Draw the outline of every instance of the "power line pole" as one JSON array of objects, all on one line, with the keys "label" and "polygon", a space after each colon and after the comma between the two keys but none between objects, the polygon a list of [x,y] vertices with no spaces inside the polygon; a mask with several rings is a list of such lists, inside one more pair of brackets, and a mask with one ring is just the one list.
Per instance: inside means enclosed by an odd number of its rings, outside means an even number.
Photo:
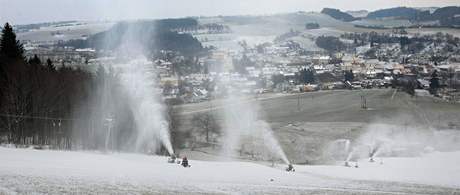
[{"label": "power line pole", "polygon": [[363,109],[367,109],[367,101],[365,96],[362,90],[360,92],[362,93],[360,94],[361,100],[361,108]]},{"label": "power line pole", "polygon": [[301,96],[300,92],[297,96],[297,109],[300,113],[301,110],[300,103],[300,94]]}]

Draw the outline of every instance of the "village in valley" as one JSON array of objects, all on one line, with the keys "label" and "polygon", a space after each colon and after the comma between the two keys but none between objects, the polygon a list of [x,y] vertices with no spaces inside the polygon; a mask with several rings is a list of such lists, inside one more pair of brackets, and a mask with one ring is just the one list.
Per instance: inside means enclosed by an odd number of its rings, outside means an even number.
[{"label": "village in valley", "polygon": [[[459,83],[458,76],[460,69],[460,52],[458,46],[460,42],[458,35],[440,32],[435,33],[428,27],[428,31],[418,26],[376,27],[365,27],[354,24],[350,32],[337,33],[329,26],[324,27],[316,22],[307,22],[309,20],[335,20],[324,14],[318,19],[317,14],[300,12],[277,16],[253,16],[255,21],[274,18],[305,17],[305,26],[296,25],[280,34],[260,35],[245,35],[244,32],[234,31],[232,20],[239,20],[235,17],[194,18],[194,24],[183,27],[178,27],[171,30],[181,34],[189,34],[201,42],[207,50],[197,56],[186,56],[171,50],[162,50],[150,57],[159,70],[159,76],[165,97],[174,102],[188,103],[205,101],[211,98],[211,91],[216,98],[219,93],[215,88],[215,79],[226,79],[231,81],[231,87],[246,86],[246,93],[253,94],[273,92],[294,93],[322,90],[402,87],[410,93],[430,94],[448,101],[457,101]],[[50,59],[57,66],[65,65],[69,66],[94,67],[112,60],[110,51],[100,51],[93,48],[83,48],[79,45],[69,44],[69,38],[86,39],[89,34],[72,35],[72,33],[82,33],[80,28],[86,28],[96,26],[101,29],[105,29],[114,24],[109,22],[92,24],[85,23],[69,22],[60,25],[56,24],[36,30],[31,30],[21,33],[26,38],[32,37],[39,33],[52,33],[47,40],[23,40],[28,59],[36,55],[43,61]],[[331,31],[338,35],[330,36]]]},{"label": "village in valley", "polygon": [[[124,17],[111,5],[91,8],[100,11],[116,10],[116,18],[75,19],[50,22],[16,23],[0,13],[1,30],[0,39],[0,194],[402,194],[455,194],[460,192],[460,32],[460,8],[457,3],[436,7],[384,7],[372,10],[349,10],[324,7],[316,11],[296,11],[252,14],[208,15],[154,18]],[[130,7],[120,0],[118,8]],[[135,4],[136,12],[146,7]]]}]

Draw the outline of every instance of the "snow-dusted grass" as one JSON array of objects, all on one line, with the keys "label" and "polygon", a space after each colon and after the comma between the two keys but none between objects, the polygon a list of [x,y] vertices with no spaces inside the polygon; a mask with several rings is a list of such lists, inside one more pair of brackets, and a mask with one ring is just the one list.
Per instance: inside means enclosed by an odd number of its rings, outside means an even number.
[{"label": "snow-dusted grass", "polygon": [[[347,178],[380,180],[377,173],[375,177],[364,177],[366,171],[380,170],[380,167],[368,167],[363,163],[359,169],[334,166],[296,166],[297,173],[283,171],[285,165],[279,165],[274,168],[255,163],[243,162],[190,161],[192,168],[184,168],[177,164],[166,163],[168,157],[118,153],[105,154],[92,152],[78,152],[4,148],[0,147],[0,194],[27,194],[31,193],[44,194],[64,194],[71,193],[94,194],[149,194],[153,193],[174,194],[197,194],[206,193],[217,194],[226,193],[287,194],[297,193],[330,194],[366,194],[397,193],[401,192],[438,194],[455,191],[457,189],[398,183],[355,181],[347,179],[334,178],[352,173]],[[384,167],[393,168],[392,159],[387,159],[381,171],[389,171]],[[397,173],[404,175],[404,171],[386,172],[389,173]],[[460,153],[451,153],[458,158]],[[420,170],[416,165],[412,171]],[[391,177],[388,181],[399,180]],[[414,175],[420,178],[424,175]]]}]

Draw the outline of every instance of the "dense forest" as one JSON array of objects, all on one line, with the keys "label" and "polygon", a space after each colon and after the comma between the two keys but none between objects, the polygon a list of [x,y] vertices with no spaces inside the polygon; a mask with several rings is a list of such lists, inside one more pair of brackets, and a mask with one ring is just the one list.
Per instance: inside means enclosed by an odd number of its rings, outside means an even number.
[{"label": "dense forest", "polygon": [[321,36],[317,37],[315,42],[317,46],[330,52],[338,52],[343,50],[347,48],[346,47],[344,43],[338,38],[333,36]]},{"label": "dense forest", "polygon": [[56,68],[51,61],[47,61],[44,65],[37,56],[28,60],[23,56],[24,51],[22,45],[16,40],[16,36],[11,26],[7,23],[2,30],[0,49],[0,138],[2,143],[55,145],[60,148],[71,148],[69,125],[71,125],[73,106],[80,104],[88,99],[89,92],[93,84],[93,76],[85,71],[64,66],[60,68]]},{"label": "dense forest", "polygon": [[67,41],[60,44],[62,46],[71,46],[77,48],[94,48],[100,50],[112,50],[121,46],[121,43],[126,42],[139,45],[143,48],[143,52],[150,54],[155,53],[161,50],[168,50],[177,51],[186,56],[195,56],[205,51],[205,50],[199,41],[189,34],[181,33],[177,31],[197,28],[198,24],[196,20],[191,18],[185,18],[181,19],[167,19],[148,21],[124,22],[117,23],[109,30],[89,36],[86,40],[80,39]]}]

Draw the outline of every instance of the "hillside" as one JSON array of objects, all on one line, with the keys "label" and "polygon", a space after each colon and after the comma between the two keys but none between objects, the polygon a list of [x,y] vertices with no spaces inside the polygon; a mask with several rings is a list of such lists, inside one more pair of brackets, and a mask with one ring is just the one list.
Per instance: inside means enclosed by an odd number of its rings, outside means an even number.
[{"label": "hillside", "polygon": [[460,25],[460,19],[458,16],[460,13],[460,7],[453,6],[444,7],[435,9],[433,13],[428,10],[414,8],[402,7],[383,9],[372,12],[369,13],[366,18],[369,19],[375,19],[392,18],[405,19],[410,20],[414,22],[433,21],[438,21],[440,26],[449,26],[454,27]]},{"label": "hillside", "polygon": [[369,13],[366,18],[373,19],[382,18],[393,17],[403,19],[414,20],[418,20],[426,18],[430,15],[429,11],[421,11],[417,9],[413,8],[403,7],[399,7],[395,8],[383,9],[372,12]]},{"label": "hillside", "polygon": [[[324,91],[309,93],[285,95],[274,95],[260,96],[256,99],[251,99],[244,103],[249,104],[257,100],[261,106],[261,113],[266,121],[270,123],[289,159],[295,163],[321,164],[325,163],[322,155],[324,147],[335,139],[344,139],[357,140],[367,132],[378,128],[381,132],[392,127],[376,127],[372,124],[388,124],[396,126],[400,129],[404,126],[408,129],[424,131],[431,128],[440,129],[448,129],[447,123],[460,125],[460,120],[457,116],[460,110],[460,105],[453,105],[447,102],[436,102],[430,97],[422,97],[412,98],[404,92],[397,92],[391,89],[380,89],[382,90],[344,91]],[[177,106],[174,110],[180,117],[181,122],[180,128],[187,131],[195,114],[209,112],[218,113],[225,101],[215,100],[211,102],[205,102],[194,104]],[[198,155],[199,151],[209,154],[217,155],[219,151],[213,150],[210,146],[189,151],[189,155]],[[365,94],[369,110],[360,109],[360,94]],[[459,133],[444,139],[443,143],[449,143],[458,137]],[[418,150],[422,151],[425,146],[429,144],[433,147],[440,143],[431,143],[425,142]]]},{"label": "hillside", "polygon": [[[365,10],[343,12],[339,9],[325,8],[320,12],[324,14],[328,15],[337,20],[348,22],[353,22],[358,25],[372,27],[396,27],[405,26],[424,25],[432,27],[434,26],[453,27],[460,27],[460,7],[454,6],[447,6],[449,7],[434,8],[436,7],[421,8],[401,7],[397,7],[377,10],[372,12],[368,12]],[[408,24],[393,25],[401,22],[398,21],[407,21],[410,23]],[[394,23],[386,25],[387,22]]]},{"label": "hillside", "polygon": [[178,51],[185,55],[196,55],[204,50],[204,49],[200,42],[190,35],[188,34],[182,34],[175,31],[177,29],[186,29],[195,28],[199,23],[194,19],[184,18],[182,19],[171,19],[129,22],[119,22],[109,29],[105,31],[91,35],[86,39],[80,39],[70,40],[60,44],[66,46],[72,46],[76,48],[86,48],[107,49],[112,50],[121,46],[120,44],[125,40],[129,40],[130,44],[136,45],[140,45],[144,52],[155,52],[159,50],[167,50]]}]

